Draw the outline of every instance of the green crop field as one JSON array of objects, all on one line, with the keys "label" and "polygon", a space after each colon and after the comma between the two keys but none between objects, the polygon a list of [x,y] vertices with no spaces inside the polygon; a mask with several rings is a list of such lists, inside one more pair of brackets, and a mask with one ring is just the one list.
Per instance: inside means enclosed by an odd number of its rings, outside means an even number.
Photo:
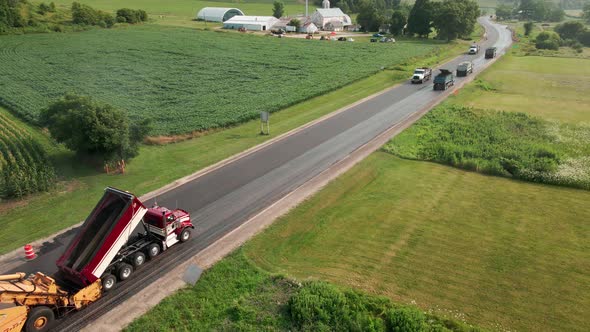
[{"label": "green crop field", "polygon": [[0,107],[0,199],[5,198],[9,198],[20,197],[28,194],[46,190],[51,186],[55,178],[55,174],[42,143],[31,134],[24,124],[17,120],[5,110]]},{"label": "green crop field", "polygon": [[492,109],[506,111],[522,112],[543,117],[547,119],[579,124],[583,123],[590,124],[590,59],[530,56],[506,56],[478,77],[486,83],[483,89],[481,84],[468,86],[458,96],[451,99],[452,103],[471,106],[482,109]]},{"label": "green crop field", "polygon": [[34,119],[40,110],[65,93],[73,92],[92,96],[98,100],[126,110],[134,119],[148,117],[154,119],[155,129],[152,134],[176,134],[236,124],[257,117],[260,111],[275,111],[342,86],[375,73],[386,67],[406,62],[412,57],[426,54],[441,45],[434,42],[401,42],[391,45],[368,43],[346,43],[311,41],[301,39],[260,37],[235,33],[223,33],[153,25],[110,30],[99,29],[81,33],[4,36],[0,45],[0,102],[24,118]]},{"label": "green crop field", "polygon": [[290,275],[300,279],[317,278],[388,296],[401,303],[415,303],[422,308],[494,330],[541,331],[589,331],[590,317],[585,313],[590,305],[590,251],[589,244],[590,192],[579,190],[533,184],[477,174],[427,162],[404,160],[378,151],[272,225],[269,229],[245,245],[246,257],[265,270]]}]

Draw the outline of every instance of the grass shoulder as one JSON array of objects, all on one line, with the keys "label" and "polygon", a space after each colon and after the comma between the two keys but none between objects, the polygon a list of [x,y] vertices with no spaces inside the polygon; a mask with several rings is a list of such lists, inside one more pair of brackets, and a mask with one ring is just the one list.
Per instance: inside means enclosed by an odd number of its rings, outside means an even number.
[{"label": "grass shoulder", "polygon": [[590,303],[590,290],[585,277],[590,271],[584,262],[590,258],[583,241],[590,233],[590,228],[585,221],[590,215],[590,210],[585,202],[590,198],[590,192],[579,190],[533,184],[496,177],[486,176],[428,162],[403,160],[382,152],[376,152],[308,200],[277,221],[264,232],[245,245],[244,252],[256,265],[268,271],[285,274],[303,280],[314,278],[361,289],[372,294],[385,295],[400,303],[414,303],[425,310],[494,330],[508,330],[585,331],[590,325],[590,321],[582,312]]},{"label": "grass shoulder", "polygon": [[273,275],[259,269],[250,263],[240,249],[206,271],[195,286],[188,287],[165,299],[149,312],[129,325],[124,331],[180,330],[273,331],[326,331],[339,330],[380,331],[394,331],[404,327],[414,327],[416,331],[481,331],[457,321],[422,312],[414,307],[395,304],[390,299],[374,296],[347,288],[320,281],[308,281],[301,283],[293,279],[280,275]]}]

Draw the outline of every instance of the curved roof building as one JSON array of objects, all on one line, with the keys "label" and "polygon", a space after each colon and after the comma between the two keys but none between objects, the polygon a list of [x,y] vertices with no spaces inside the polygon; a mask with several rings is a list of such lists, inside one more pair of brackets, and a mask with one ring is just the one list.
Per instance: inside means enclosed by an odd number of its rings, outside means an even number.
[{"label": "curved roof building", "polygon": [[223,22],[228,20],[234,16],[239,15],[245,15],[242,11],[236,8],[209,7],[204,7],[198,12],[197,17],[198,20],[203,20],[213,22]]}]

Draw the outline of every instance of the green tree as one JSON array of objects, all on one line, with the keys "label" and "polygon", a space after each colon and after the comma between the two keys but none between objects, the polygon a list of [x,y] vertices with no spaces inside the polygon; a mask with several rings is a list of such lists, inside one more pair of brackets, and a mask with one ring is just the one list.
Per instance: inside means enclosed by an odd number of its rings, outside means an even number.
[{"label": "green tree", "polygon": [[590,47],[590,30],[587,30],[580,33],[577,38],[581,44],[587,47]]},{"label": "green tree", "polygon": [[554,27],[554,31],[558,33],[561,39],[577,39],[578,35],[585,30],[583,23],[576,21],[568,21],[558,25]]},{"label": "green tree", "polygon": [[390,20],[390,32],[395,36],[401,35],[405,26],[407,22],[407,18],[405,14],[401,11],[400,10],[396,10],[392,15],[391,19]]},{"label": "green tree", "polygon": [[560,41],[560,37],[556,32],[550,31],[545,31],[537,35],[535,43],[536,48],[541,49],[559,50]]},{"label": "green tree", "polygon": [[496,9],[496,16],[499,20],[503,20],[510,19],[512,16],[514,8],[511,5],[507,4],[500,4]]},{"label": "green tree", "polygon": [[477,18],[481,15],[477,2],[473,0],[444,0],[439,6],[433,19],[433,25],[436,29],[439,36],[450,41],[461,36],[468,36],[473,32]]},{"label": "green tree", "polygon": [[296,27],[298,30],[301,26],[301,21],[299,19],[295,19],[295,18],[290,20],[288,25]]},{"label": "green tree", "polygon": [[385,21],[374,6],[374,3],[371,1],[362,1],[359,5],[359,12],[356,19],[358,24],[360,24],[363,30],[373,32],[378,31],[381,24]]},{"label": "green tree", "polygon": [[284,6],[283,2],[279,1],[274,1],[273,6],[273,16],[276,18],[281,18],[284,14]]},{"label": "green tree", "polygon": [[525,36],[529,36],[532,31],[533,27],[534,27],[534,23],[529,21],[529,22],[524,23]]},{"label": "green tree", "polygon": [[559,22],[563,21],[565,17],[565,13],[563,9],[558,7],[555,7],[551,9],[547,15],[546,20],[550,21],[551,22]]},{"label": "green tree", "polygon": [[589,24],[590,22],[590,2],[588,2],[584,5],[583,10],[583,17]]},{"label": "green tree", "polygon": [[134,157],[138,151],[138,146],[149,130],[149,122],[144,121],[135,126],[130,126],[128,118],[124,112],[109,105],[96,102],[89,97],[70,95],[66,95],[65,97],[55,102],[42,112],[40,116],[40,123],[48,128],[52,136],[59,142],[64,144],[80,156],[85,156],[104,161],[110,161]]},{"label": "green tree", "polygon": [[431,32],[432,11],[433,7],[429,0],[416,0],[410,12],[408,19],[408,32],[423,37],[427,37]]}]

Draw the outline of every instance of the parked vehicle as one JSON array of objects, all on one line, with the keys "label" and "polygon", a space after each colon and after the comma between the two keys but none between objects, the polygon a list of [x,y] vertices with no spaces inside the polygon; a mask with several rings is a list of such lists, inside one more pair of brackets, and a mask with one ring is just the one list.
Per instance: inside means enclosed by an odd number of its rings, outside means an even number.
[{"label": "parked vehicle", "polygon": [[371,42],[376,42],[379,40],[375,38],[371,38],[370,41]]},{"label": "parked vehicle", "polygon": [[421,68],[416,68],[412,77],[411,82],[412,84],[417,83],[423,83],[423,82],[431,79],[432,73],[432,69],[430,68],[423,67]]},{"label": "parked vehicle", "polygon": [[347,38],[345,37],[338,37],[338,41],[347,41]]},{"label": "parked vehicle", "polygon": [[440,73],[436,76],[435,77],[433,81],[434,84],[433,89],[436,90],[445,90],[454,85],[454,77],[451,71],[450,71],[446,69],[440,69]]},{"label": "parked vehicle", "polygon": [[478,54],[480,50],[480,46],[476,44],[472,44],[469,49],[468,54],[473,55]]},{"label": "parked vehicle", "polygon": [[[45,331],[49,329],[53,320],[63,316],[72,311],[79,310],[98,300],[118,282],[126,279],[149,258],[153,258],[177,243],[185,242],[190,239],[193,226],[188,212],[180,209],[172,210],[158,206],[147,209],[140,200],[132,194],[109,187],[64,252],[56,263],[59,271],[55,276],[49,276],[39,272],[27,278],[25,273],[17,273],[0,277],[0,302],[13,304],[25,308],[18,311],[8,313],[4,310],[0,310],[0,316],[9,314],[17,320],[23,316],[23,312],[28,312],[22,325],[26,331]],[[8,323],[0,319],[0,331],[21,331]],[[143,232],[135,233],[140,223],[143,227]]]},{"label": "parked vehicle", "polygon": [[473,63],[469,61],[466,61],[459,64],[456,71],[456,76],[458,77],[467,76],[467,75],[472,73],[473,71]]},{"label": "parked vehicle", "polygon": [[385,43],[394,43],[395,41],[395,39],[387,37],[384,37],[380,39],[380,42]]},{"label": "parked vehicle", "polygon": [[489,47],[491,48],[487,48],[485,52],[485,58],[488,59],[493,58],[495,57],[497,52],[497,48],[495,47]]},{"label": "parked vehicle", "polygon": [[380,38],[384,36],[380,33],[376,33],[372,35],[374,36],[372,37]]},{"label": "parked vehicle", "polygon": [[239,30],[237,31],[241,32],[245,32],[248,30],[244,27],[241,27],[237,29]]},{"label": "parked vehicle", "polygon": [[314,38],[313,34],[309,34],[304,38],[309,39],[314,39]]}]

